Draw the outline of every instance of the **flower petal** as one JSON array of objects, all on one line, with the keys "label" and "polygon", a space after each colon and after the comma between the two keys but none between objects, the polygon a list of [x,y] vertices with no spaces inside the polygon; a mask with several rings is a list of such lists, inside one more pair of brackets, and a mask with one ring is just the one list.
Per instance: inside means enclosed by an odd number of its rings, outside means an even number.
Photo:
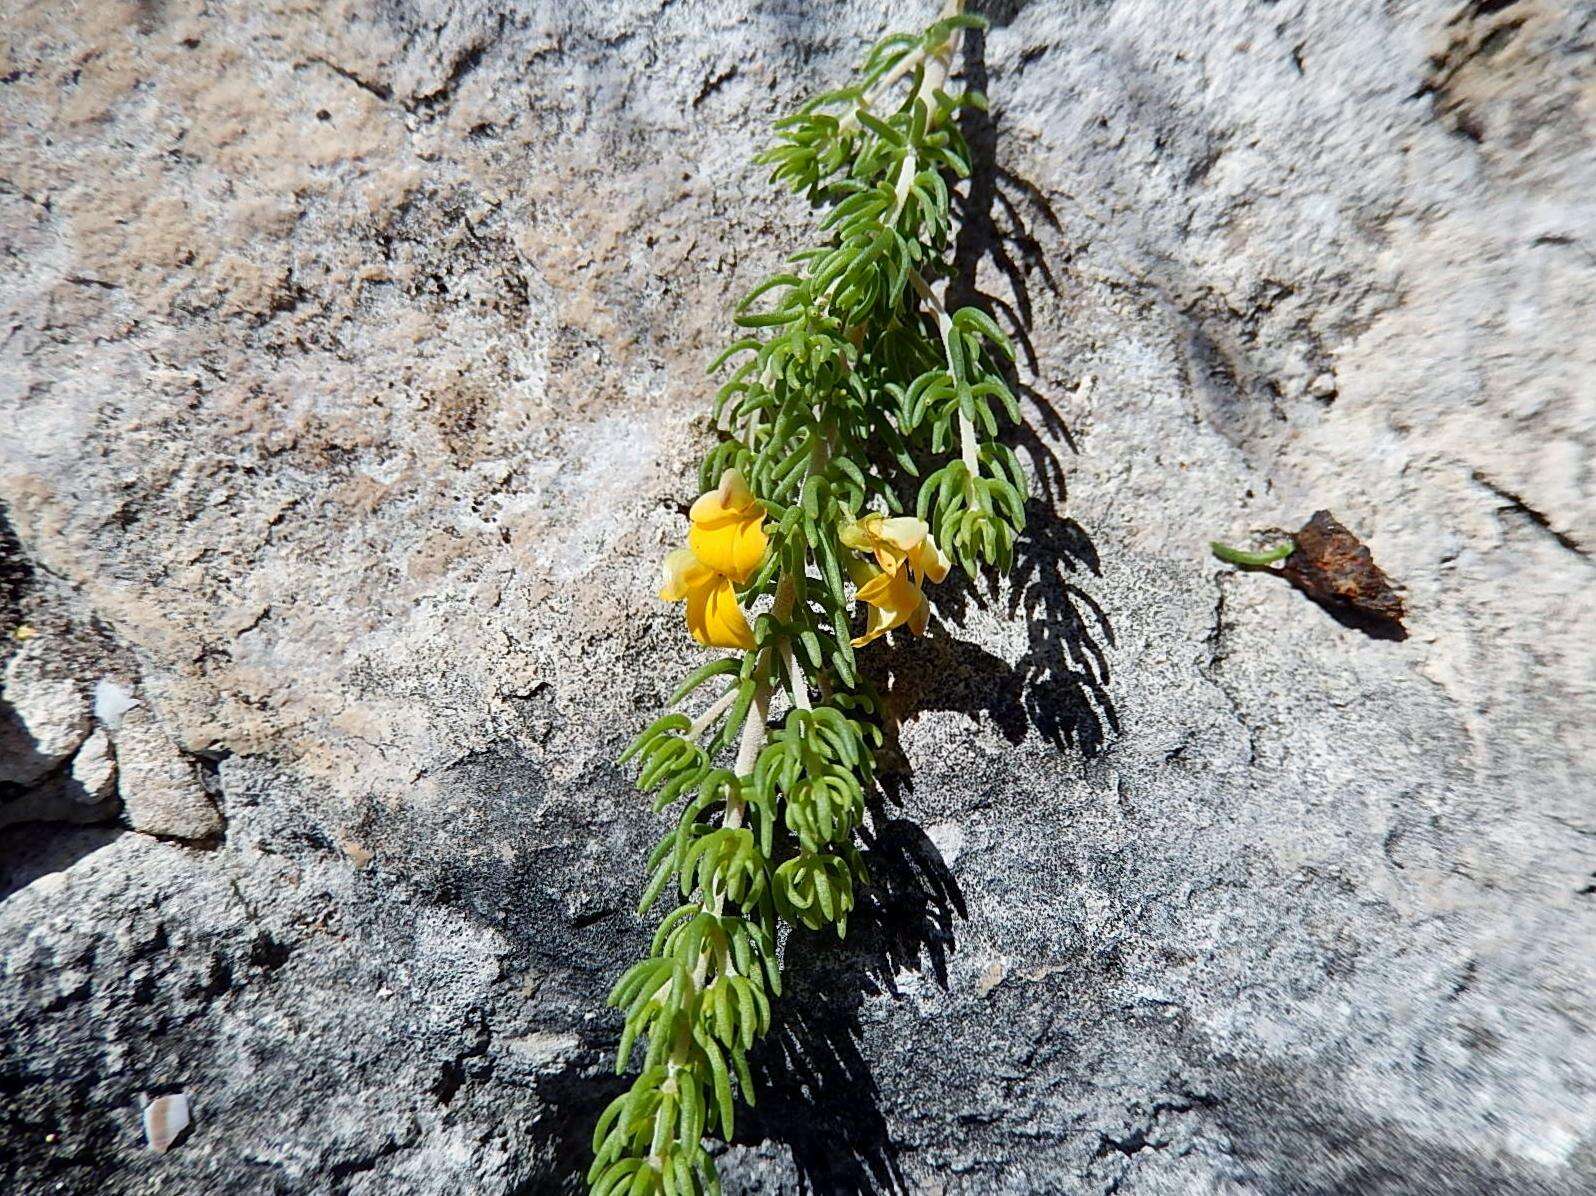
[{"label": "flower petal", "polygon": [[856,550],[872,553],[880,567],[889,573],[895,572],[910,555],[928,538],[929,530],[925,522],[915,517],[899,516],[889,518],[873,512],[844,527],[840,537],[845,545]]},{"label": "flower petal", "polygon": [[867,608],[867,619],[865,632],[861,635],[850,640],[851,646],[856,648],[863,647],[892,629],[893,625],[885,614],[879,609],[873,606]]},{"label": "flower petal", "polygon": [[709,578],[710,573],[690,548],[680,548],[669,553],[664,560],[662,568],[662,584],[658,595],[662,601],[674,602],[686,598],[694,587],[703,585]]},{"label": "flower petal", "polygon": [[689,516],[694,526],[716,527],[726,522],[744,518],[759,512],[756,500],[739,471],[734,468],[724,471],[718,487],[701,495],[690,509]]},{"label": "flower petal", "polygon": [[879,518],[873,530],[876,536],[906,553],[912,552],[929,534],[928,525],[920,519],[907,516]]},{"label": "flower petal", "polygon": [[915,636],[923,636],[927,629],[930,613],[930,604],[922,592],[916,591],[919,596],[919,602],[911,612],[906,622],[909,629]]},{"label": "flower petal", "polygon": [[918,633],[924,629],[929,616],[928,603],[908,568],[901,568],[891,573],[880,572],[859,588],[857,597],[868,605],[866,632],[852,641],[853,646],[860,647],[891,630],[909,623],[913,631],[918,622]]},{"label": "flower petal", "polygon": [[908,555],[909,562],[920,576],[933,583],[940,583],[946,578],[951,566],[950,560],[941,550],[931,535],[927,534]]},{"label": "flower petal", "polygon": [[695,587],[688,595],[686,614],[689,629],[696,641],[707,646],[753,650],[755,642],[745,616],[737,601],[731,582],[725,577],[713,575],[708,583]]},{"label": "flower petal", "polygon": [[756,508],[750,515],[738,517],[709,526],[695,522],[689,533],[689,546],[704,566],[741,584],[749,580],[764,560],[767,544],[762,513]]}]

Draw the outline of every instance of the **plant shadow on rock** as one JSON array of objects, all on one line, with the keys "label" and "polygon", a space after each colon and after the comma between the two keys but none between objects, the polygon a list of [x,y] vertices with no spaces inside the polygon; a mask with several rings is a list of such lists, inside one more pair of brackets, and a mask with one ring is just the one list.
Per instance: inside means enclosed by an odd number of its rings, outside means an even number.
[{"label": "plant shadow on rock", "polygon": [[886,1121],[878,1106],[879,1090],[862,1050],[861,1008],[867,996],[899,995],[896,977],[904,971],[929,971],[941,988],[947,988],[947,959],[954,949],[953,919],[968,916],[964,896],[941,854],[920,827],[908,819],[890,817],[879,802],[872,811],[874,831],[863,836],[872,882],[861,894],[845,941],[821,932],[793,931],[785,954],[782,998],[776,1005],[773,1030],[750,1058],[759,1104],[739,1114],[736,1142],[777,1141],[789,1147],[802,1184],[815,1193],[855,1194],[909,1191]]},{"label": "plant shadow on rock", "polygon": [[[1116,644],[1112,622],[1082,581],[1102,576],[1100,554],[1084,526],[1061,513],[1066,501],[1066,474],[1053,443],[1075,451],[1074,437],[1052,402],[1012,367],[1006,370],[1008,386],[1035,417],[1008,430],[1008,443],[1029,460],[1037,492],[1027,505],[1027,528],[1017,544],[1006,604],[1009,619],[1024,617],[1028,648],[1014,665],[949,632],[982,602],[981,580],[995,588],[996,575],[979,580],[958,576],[929,592],[940,621],[930,635],[901,646],[890,663],[891,672],[871,677],[887,693],[896,722],[930,709],[989,715],[1011,744],[1019,744],[1033,728],[1056,748],[1075,747],[1087,760],[1096,757],[1121,727],[1109,691],[1108,651]],[[1030,334],[1034,316],[1030,279],[1037,276],[1054,296],[1061,291],[1024,210],[1028,208],[1061,239],[1063,228],[1040,187],[997,164],[998,127],[990,112],[969,111],[961,123],[972,161],[947,297],[950,310],[970,305],[991,314],[1010,334],[1027,376],[1037,376],[1038,360]],[[965,41],[964,75],[971,88],[986,92],[985,33],[971,30]],[[986,292],[979,283],[983,265],[989,265],[1006,294]]]},{"label": "plant shadow on rock", "polygon": [[[863,851],[872,876],[844,940],[797,930],[785,955],[784,991],[772,1033],[752,1058],[759,1105],[740,1113],[736,1140],[747,1145],[773,1140],[789,1147],[803,1188],[825,1194],[901,1193],[909,1190],[862,1045],[861,1009],[868,996],[898,995],[895,977],[906,971],[927,972],[946,990],[948,958],[955,951],[954,919],[966,917],[965,899],[949,867],[922,828],[877,801]],[[1009,386],[1038,416],[1012,431],[1014,447],[1028,456],[1041,493],[1028,504],[1026,532],[1017,544],[1006,613],[1027,620],[1028,648],[1015,665],[943,630],[898,646],[891,659],[865,657],[862,669],[879,691],[890,694],[888,740],[881,780],[895,801],[913,784],[895,742],[894,725],[925,710],[988,713],[1010,743],[1019,744],[1033,728],[1055,748],[1073,747],[1090,760],[1121,727],[1107,688],[1113,624],[1079,579],[1102,576],[1098,551],[1083,526],[1059,513],[1065,497],[1064,467],[1049,442],[1076,447],[1065,423],[1047,398],[1010,371]],[[1035,372],[1030,277],[1037,274],[1055,294],[1058,287],[1022,214],[1022,204],[1035,208],[1057,233],[1063,231],[1038,187],[996,165],[997,127],[990,114],[970,111],[963,124],[973,164],[949,288],[949,307],[977,306],[1007,326],[1030,374]],[[931,594],[942,627],[959,623],[983,599],[978,582],[950,580]],[[966,39],[964,70],[970,87],[986,90],[985,37],[973,30]],[[984,261],[990,263],[1009,291],[1007,298],[982,292],[976,281]]]}]

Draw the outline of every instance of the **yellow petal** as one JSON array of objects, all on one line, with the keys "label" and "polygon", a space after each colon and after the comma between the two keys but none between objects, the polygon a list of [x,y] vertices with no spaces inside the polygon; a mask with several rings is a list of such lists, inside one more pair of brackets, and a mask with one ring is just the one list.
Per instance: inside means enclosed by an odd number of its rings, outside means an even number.
[{"label": "yellow petal", "polygon": [[689,516],[694,526],[716,527],[726,522],[746,518],[756,514],[763,518],[753,495],[739,471],[734,468],[725,470],[717,488],[701,495],[690,509]]},{"label": "yellow petal", "polygon": [[712,575],[712,579],[705,584],[696,586],[688,593],[686,616],[690,631],[696,641],[707,646],[753,650],[755,642],[745,616],[737,601],[731,582],[723,577]]},{"label": "yellow petal", "polygon": [[908,559],[911,565],[922,578],[934,583],[940,583],[945,579],[950,569],[950,561],[935,542],[934,538],[929,533],[908,553]]},{"label": "yellow petal", "polygon": [[664,560],[662,571],[662,584],[658,595],[662,600],[670,602],[680,601],[688,596],[693,587],[703,585],[711,578],[711,571],[704,566],[689,548],[673,550]]},{"label": "yellow petal", "polygon": [[918,518],[903,516],[888,518],[879,518],[874,529],[875,535],[906,553],[914,550],[929,534],[928,524]]},{"label": "yellow petal", "polygon": [[841,536],[844,544],[857,550],[871,552],[882,569],[890,573],[896,571],[902,564],[928,537],[929,530],[924,521],[909,516],[885,517],[878,513],[869,513],[858,521],[845,527]]},{"label": "yellow petal", "polygon": [[923,632],[929,617],[928,603],[907,567],[891,573],[881,572],[859,588],[857,597],[869,606],[865,633],[852,641],[854,647],[863,646],[889,631],[907,624],[918,634]]},{"label": "yellow petal", "polygon": [[892,625],[889,618],[880,610],[874,606],[867,608],[867,619],[865,632],[861,635],[850,640],[851,645],[856,648],[865,646],[891,629]]},{"label": "yellow petal", "polygon": [[703,565],[730,578],[738,584],[747,582],[763,562],[768,540],[763,529],[763,516],[756,506],[751,514],[732,518],[710,526],[694,522],[689,534],[689,545]]},{"label": "yellow petal", "polygon": [[889,608],[893,605],[892,598],[892,588],[898,577],[897,573],[889,573],[882,571],[874,571],[872,576],[859,587],[857,596],[859,600],[876,607]]},{"label": "yellow petal", "polygon": [[930,614],[930,605],[923,593],[917,590],[919,601],[906,622],[909,629],[915,636],[923,636],[927,628]]}]

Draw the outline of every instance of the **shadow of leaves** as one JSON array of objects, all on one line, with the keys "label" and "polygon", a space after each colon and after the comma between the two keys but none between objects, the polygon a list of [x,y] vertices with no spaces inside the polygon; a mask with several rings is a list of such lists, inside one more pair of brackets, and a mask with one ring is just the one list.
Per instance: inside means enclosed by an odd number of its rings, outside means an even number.
[{"label": "shadow of leaves", "polygon": [[777,1141],[789,1147],[804,1190],[827,1194],[904,1193],[908,1190],[887,1121],[879,1106],[879,1089],[864,1052],[860,1013],[866,998],[882,995],[901,997],[900,985],[905,974],[925,974],[946,990],[948,959],[955,947],[954,920],[968,915],[964,894],[937,848],[917,823],[879,813],[864,844],[871,875],[844,941],[822,933],[795,931],[788,942],[783,1000],[778,1005],[777,1024],[750,1061],[760,1102],[739,1121],[739,1142]]}]

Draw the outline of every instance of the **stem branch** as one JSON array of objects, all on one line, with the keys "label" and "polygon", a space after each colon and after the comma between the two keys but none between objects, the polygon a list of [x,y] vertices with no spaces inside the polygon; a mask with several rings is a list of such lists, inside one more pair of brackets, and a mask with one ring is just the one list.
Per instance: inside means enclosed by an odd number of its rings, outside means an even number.
[{"label": "stem branch", "polygon": [[[839,121],[839,131],[846,132],[858,126],[858,112],[862,109],[871,109],[879,97],[928,58],[932,61],[927,67],[926,80],[930,80],[934,71],[938,73],[933,87],[940,87],[945,82],[951,57],[956,53],[963,34],[961,29],[954,31],[949,41],[934,49],[919,48],[906,52],[891,69],[861,94],[855,106]],[[945,0],[940,19],[963,13],[964,0]]]},{"label": "stem branch", "polygon": [[[765,740],[770,692],[769,684],[761,682],[756,689],[751,707],[743,725],[734,772],[740,778],[750,775]],[[739,795],[729,800],[724,825],[740,827],[746,804]]]},{"label": "stem branch", "polygon": [[718,719],[735,701],[740,685],[735,681],[718,699],[692,722],[685,734],[685,739],[694,739]]},{"label": "stem branch", "polygon": [[789,676],[794,707],[801,710],[811,710],[811,703],[807,678],[796,658],[790,640],[784,638],[781,642],[781,653],[784,666]]}]

